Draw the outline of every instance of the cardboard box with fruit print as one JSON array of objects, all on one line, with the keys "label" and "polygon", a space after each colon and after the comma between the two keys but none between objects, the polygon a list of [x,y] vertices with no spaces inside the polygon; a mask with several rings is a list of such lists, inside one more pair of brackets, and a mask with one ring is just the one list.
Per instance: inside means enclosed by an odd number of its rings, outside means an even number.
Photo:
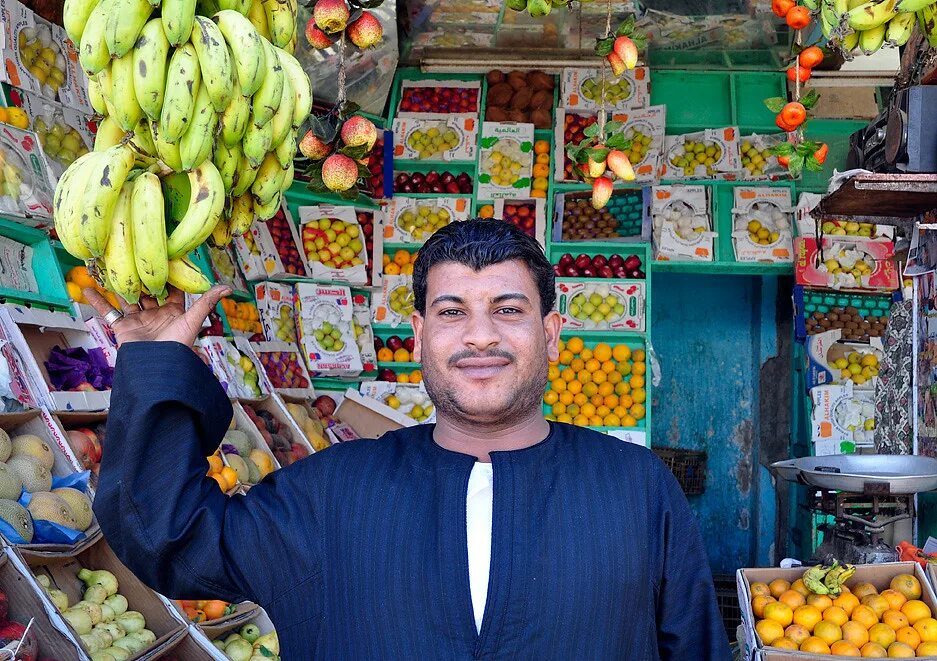
[{"label": "cardboard box with fruit print", "polygon": [[740,186],[734,188],[733,229],[733,244],[736,260],[746,262],[788,263],[793,262],[791,189],[784,187],[754,187]]},{"label": "cardboard box with fruit print", "polygon": [[54,188],[53,177],[49,164],[41,148],[41,144],[36,134],[7,125],[3,123],[0,127],[0,211],[17,215],[44,219],[52,217]]},{"label": "cardboard box with fruit print", "polygon": [[375,323],[389,325],[393,327],[408,323],[414,310],[414,298],[412,280],[412,276],[406,275],[389,276],[385,275],[382,280],[381,290],[373,295],[371,301],[372,319]]},{"label": "cardboard box with fruit print", "polygon": [[660,166],[660,178],[672,180],[697,179],[737,179],[742,170],[741,154],[739,144],[739,131],[737,127],[728,127],[720,129],[712,129],[681,135],[667,136]]},{"label": "cardboard box with fruit print", "polygon": [[264,262],[263,255],[253,232],[249,231],[242,235],[234,237],[232,242],[236,252],[237,260],[244,276],[247,281],[254,281],[263,279],[267,277]]},{"label": "cardboard box with fruit print", "polygon": [[894,245],[889,241],[875,241],[847,236],[824,236],[820,244],[814,236],[797,236],[794,241],[796,283],[807,286],[849,291],[869,290],[891,292],[899,287],[899,276],[894,261]]},{"label": "cardboard box with fruit print", "polygon": [[805,348],[807,362],[806,385],[808,389],[821,385],[840,384],[848,382],[858,389],[874,390],[878,382],[879,368],[884,355],[882,340],[878,337],[872,337],[866,342],[848,342],[842,340],[843,332],[840,328],[807,337]]},{"label": "cardboard box with fruit print", "polygon": [[297,309],[299,340],[310,374],[316,376],[352,377],[359,375],[363,368],[361,357],[355,338],[353,327],[353,298],[348,286],[334,286],[299,283],[295,289],[295,305]]},{"label": "cardboard box with fruit print", "polygon": [[754,134],[742,137],[740,143],[740,153],[742,168],[740,178],[749,181],[776,181],[789,178],[789,171],[779,163],[777,156],[768,152],[771,148],[787,140],[787,133],[766,135]]},{"label": "cardboard box with fruit print", "polygon": [[250,232],[259,251],[266,277],[306,277],[306,263],[301,248],[301,242],[291,215],[284,203],[278,212],[266,222],[255,222],[252,226]]},{"label": "cardboard box with fruit print", "polygon": [[301,353],[295,343],[271,341],[271,342],[250,343],[251,348],[263,368],[262,377],[266,382],[268,391],[299,397],[314,395],[314,390]]},{"label": "cardboard box with fruit print", "polygon": [[607,281],[570,282],[565,280],[556,282],[557,309],[562,316],[564,330],[619,330],[644,332],[646,324],[646,302],[645,283],[640,281]]},{"label": "cardboard box with fruit print", "polygon": [[413,114],[408,116],[395,118],[393,123],[394,145],[394,161],[425,161],[470,162],[475,161],[478,126],[478,115],[447,115]]},{"label": "cardboard box with fruit print", "polygon": [[[868,223],[860,223],[832,220],[826,220],[819,224],[819,230],[824,234],[831,237],[844,236],[854,239],[865,238],[863,239],[893,241],[895,234],[895,227]],[[820,203],[822,196],[814,193],[800,193],[795,211],[798,235],[815,236],[818,232],[818,224],[811,214],[812,210]]]},{"label": "cardboard box with fruit print", "polygon": [[310,278],[316,281],[346,283],[352,285],[365,285],[368,280],[367,264],[368,257],[363,234],[354,208],[329,205],[299,207],[301,245]]},{"label": "cardboard box with fruit print", "polygon": [[263,328],[266,341],[271,342],[297,343],[294,305],[294,294],[292,285],[264,281],[254,285],[254,293]]},{"label": "cardboard box with fruit print", "polygon": [[482,136],[480,142],[481,151],[479,159],[478,199],[493,200],[509,197],[525,198],[530,195],[533,160],[534,124],[518,124],[485,122],[482,127]]},{"label": "cardboard box with fruit print", "polygon": [[636,67],[615,78],[606,70],[604,78],[602,69],[567,68],[563,70],[561,92],[561,105],[568,110],[580,110],[597,111],[601,105],[603,96],[608,109],[614,111],[646,107],[650,97],[650,69],[646,67]]},{"label": "cardboard box with fruit print", "polygon": [[438,229],[453,222],[467,220],[470,209],[470,200],[466,198],[452,198],[442,197],[434,199],[420,199],[400,197],[393,197],[386,205],[383,232],[383,243],[410,243],[421,244]]},{"label": "cardboard box with fruit print", "polygon": [[672,260],[693,261],[712,261],[714,257],[713,247],[716,233],[712,231],[712,222],[709,210],[708,190],[703,186],[695,186],[673,185],[674,186],[654,186],[652,193],[651,208],[655,259],[662,261]]}]

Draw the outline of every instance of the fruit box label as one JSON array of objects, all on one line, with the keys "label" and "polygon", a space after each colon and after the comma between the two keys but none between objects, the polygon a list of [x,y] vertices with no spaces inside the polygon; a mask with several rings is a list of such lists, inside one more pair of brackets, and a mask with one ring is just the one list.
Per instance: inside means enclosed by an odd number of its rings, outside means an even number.
[{"label": "fruit box label", "polygon": [[722,129],[713,129],[681,135],[667,136],[660,166],[660,178],[672,180],[703,179],[713,179],[726,174],[738,175],[742,169],[739,142],[739,132],[737,127],[727,127]]},{"label": "fruit box label", "polygon": [[307,370],[301,353],[296,343],[277,341],[274,342],[250,343],[250,347],[260,363],[269,389],[285,395],[300,397],[309,397],[315,394],[310,376]]},{"label": "fruit box label", "polygon": [[809,391],[813,403],[812,418],[812,438],[819,456],[822,449],[824,454],[853,454],[857,447],[871,447],[873,444],[875,421],[874,391],[855,391],[850,381],[840,385],[817,386]]},{"label": "fruit box label", "polygon": [[534,125],[485,122],[482,128],[482,136],[480,142],[481,151],[479,161],[478,191],[477,198],[485,200],[493,200],[509,197],[528,197],[531,189],[531,177],[533,162]]},{"label": "fruit box label", "polygon": [[609,110],[625,110],[645,107],[649,100],[650,71],[648,67],[637,67],[632,70],[627,70],[617,79],[606,71],[603,89],[603,77],[601,69],[564,68],[562,76],[561,85],[561,105],[568,110],[585,110],[594,111],[600,108],[603,95]]},{"label": "fruit box label", "polygon": [[677,260],[710,261],[714,259],[713,245],[716,234],[712,230],[706,186],[664,185],[653,187],[651,194],[651,209],[653,227],[655,258],[660,261]]},{"label": "fruit box label", "polygon": [[3,123],[0,127],[0,153],[3,163],[1,170],[3,178],[0,188],[0,209],[19,215],[51,218],[54,186],[48,162],[43,152],[37,134],[22,130]]},{"label": "fruit box label", "polygon": [[314,376],[355,376],[361,372],[363,367],[352,324],[353,311],[351,290],[346,286],[329,286],[300,283],[295,286],[294,299],[298,314],[298,328],[300,343],[310,373]]},{"label": "fruit box label", "polygon": [[254,281],[262,279],[266,277],[263,261],[260,250],[257,245],[257,240],[253,231],[254,227],[252,226],[251,230],[239,236],[233,237],[233,244],[235,248],[237,259],[244,276],[247,281]]},{"label": "fruit box label", "polygon": [[263,281],[254,285],[254,293],[259,314],[262,324],[265,338],[267,342],[277,342],[296,343],[297,339],[294,306],[294,294],[292,285]]},{"label": "fruit box label", "polygon": [[740,186],[734,188],[733,228],[732,237],[736,260],[742,262],[792,263],[793,259],[793,251],[791,227],[792,207],[791,190],[786,187],[750,187]]},{"label": "fruit box label", "polygon": [[646,299],[644,282],[634,281],[609,281],[610,284],[594,282],[574,282],[562,281],[556,283],[557,308],[563,319],[563,328],[574,330],[623,330],[641,332],[645,330],[646,317],[645,304]]},{"label": "fruit box label", "polygon": [[459,162],[474,162],[475,158],[478,128],[478,115],[443,115],[412,114],[406,117],[398,117],[393,120],[394,160],[409,160]]},{"label": "fruit box label", "polygon": [[470,201],[466,198],[449,198],[423,199],[394,197],[386,204],[383,243],[412,243],[421,244],[439,228],[452,222],[468,220]]},{"label": "fruit box label", "polygon": [[[862,373],[865,366],[874,367],[876,373],[883,357],[883,346],[880,337],[871,337],[868,343],[848,342],[841,341],[842,335],[841,329],[836,329],[807,337],[805,344],[805,350],[807,365],[805,380],[808,390],[820,385],[837,385],[849,382],[857,390],[873,390],[879,381],[877,376],[869,377]],[[857,354],[860,367],[858,374],[847,379],[843,377],[844,370],[854,370],[850,367],[856,359],[850,360],[851,354]],[[870,365],[862,365],[862,361],[871,362],[872,358],[866,356],[874,356],[874,362]]]},{"label": "fruit box label", "polygon": [[33,249],[26,245],[7,237],[0,236],[0,287],[26,292],[39,292],[32,266]]},{"label": "fruit box label", "polygon": [[380,292],[372,296],[371,304],[372,308],[371,312],[374,323],[385,324],[396,327],[403,323],[409,323],[414,307],[414,298],[412,284],[412,276],[406,275],[384,275]]},{"label": "fruit box label", "polygon": [[[367,266],[367,253],[363,232],[357,221],[357,216],[354,208],[329,205],[299,207],[300,234],[300,243],[310,279],[326,282],[341,282],[356,286],[365,285],[368,279]],[[342,221],[339,226],[334,221]],[[329,262],[337,266],[328,266]]]},{"label": "fruit box label", "polygon": [[814,236],[799,236],[794,239],[796,283],[808,286],[850,291],[870,290],[891,292],[899,287],[899,277],[894,262],[894,245],[889,241],[872,241],[845,236],[826,237],[822,238],[822,261],[820,246]]},{"label": "fruit box label", "polygon": [[377,370],[377,358],[374,343],[374,337],[371,325],[371,312],[368,299],[363,294],[354,294],[353,303],[353,328],[363,365],[363,371],[371,372]]},{"label": "fruit box label", "polygon": [[[542,198],[523,199],[511,198],[507,199],[503,198],[494,200],[494,218],[514,223],[527,234],[537,240],[541,247],[546,248],[546,200]],[[522,218],[517,211],[505,218],[506,209],[516,208],[522,206],[532,209],[533,213]]]}]

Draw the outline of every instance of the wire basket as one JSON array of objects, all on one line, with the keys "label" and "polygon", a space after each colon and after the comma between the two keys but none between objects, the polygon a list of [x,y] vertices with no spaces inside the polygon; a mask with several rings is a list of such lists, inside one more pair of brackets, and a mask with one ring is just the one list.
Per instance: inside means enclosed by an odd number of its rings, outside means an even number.
[{"label": "wire basket", "polygon": [[678,448],[652,447],[654,452],[673,473],[686,496],[700,495],[705,492],[707,452]]},{"label": "wire basket", "polygon": [[739,602],[735,576],[715,574],[713,578],[717,602],[729,640],[733,641],[736,637],[736,631],[741,622],[741,608]]}]

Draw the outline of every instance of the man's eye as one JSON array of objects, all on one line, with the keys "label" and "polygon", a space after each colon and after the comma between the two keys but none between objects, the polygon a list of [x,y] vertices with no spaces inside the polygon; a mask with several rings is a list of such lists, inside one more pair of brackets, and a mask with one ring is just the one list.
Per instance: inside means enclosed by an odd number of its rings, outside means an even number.
[{"label": "man's eye", "polygon": [[523,312],[517,308],[510,307],[508,308],[500,308],[498,311],[499,314],[520,314]]},{"label": "man's eye", "polygon": [[457,316],[462,314],[461,310],[453,309],[447,309],[440,312],[440,316]]}]

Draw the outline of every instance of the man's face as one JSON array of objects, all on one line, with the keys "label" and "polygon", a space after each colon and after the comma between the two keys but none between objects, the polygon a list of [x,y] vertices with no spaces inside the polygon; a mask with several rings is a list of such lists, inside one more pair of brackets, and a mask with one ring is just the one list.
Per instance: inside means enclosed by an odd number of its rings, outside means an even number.
[{"label": "man's face", "polygon": [[561,318],[555,311],[542,318],[537,285],[526,264],[520,261],[507,261],[476,271],[459,263],[443,263],[432,267],[427,275],[426,314],[414,313],[412,321],[415,335],[414,358],[422,363],[426,387],[440,413],[469,422],[491,424],[528,414],[539,407],[547,379],[548,361],[557,359]]}]

